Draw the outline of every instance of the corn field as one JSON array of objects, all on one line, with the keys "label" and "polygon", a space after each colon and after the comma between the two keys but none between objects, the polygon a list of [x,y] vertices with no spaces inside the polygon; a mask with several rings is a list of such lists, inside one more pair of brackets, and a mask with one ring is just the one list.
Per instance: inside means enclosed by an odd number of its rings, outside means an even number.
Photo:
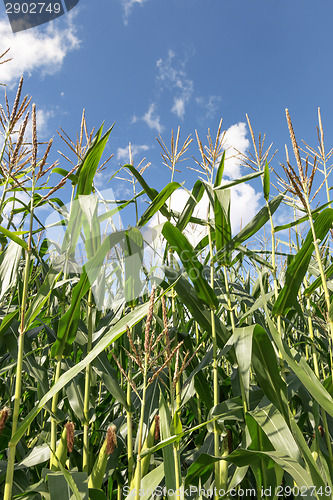
[{"label": "corn field", "polygon": [[[279,165],[259,134],[258,140],[248,118],[254,153],[241,159],[253,171],[237,180],[224,180],[225,154],[221,122],[215,136],[203,141],[196,134],[197,158],[185,161],[198,175],[181,213],[172,209],[172,193],[184,187],[173,178],[193,139],[189,137],[181,144],[179,131],[171,136],[171,145],[159,137],[163,163],[169,167],[172,180],[159,192],[153,186],[144,163],[134,167],[129,147],[129,162],[109,180],[111,188],[116,175],[129,180],[134,193],[126,199],[109,201],[95,183],[97,173],[108,166],[101,158],[109,140],[112,144],[112,128],[88,132],[84,113],[76,140],[72,141],[64,131],[60,132],[68,151],[53,165],[48,160],[53,143],[39,143],[35,104],[22,95],[22,79],[13,104],[6,97],[0,108],[1,143],[0,276],[0,498],[30,500],[105,499],[257,499],[332,498],[333,460],[332,448],[333,426],[333,273],[332,238],[333,210],[330,199],[330,152],[325,151],[323,127],[319,110],[318,137],[319,147],[299,146],[288,110],[286,123],[290,136],[284,163]],[[235,235],[231,226],[231,190],[234,185],[256,181],[262,184],[264,207]],[[39,214],[42,207],[51,209],[59,218],[48,226]],[[205,196],[207,200],[206,218],[199,217],[196,209]],[[282,208],[291,216],[282,226],[275,222]],[[70,204],[60,197],[65,183],[72,190]],[[51,229],[64,236],[60,242],[49,239]],[[118,227],[115,218],[119,215],[130,224]],[[193,245],[190,235],[194,228],[199,235]]]}]

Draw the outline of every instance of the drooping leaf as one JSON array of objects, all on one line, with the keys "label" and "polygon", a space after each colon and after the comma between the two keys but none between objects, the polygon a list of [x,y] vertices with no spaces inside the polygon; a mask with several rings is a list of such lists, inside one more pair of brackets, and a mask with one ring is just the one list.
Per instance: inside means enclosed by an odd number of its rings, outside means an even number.
[{"label": "drooping leaf", "polygon": [[257,173],[249,174],[240,178],[225,182],[224,184],[220,185],[214,187],[214,191],[219,191],[224,189],[228,189],[234,186],[248,181],[263,175],[263,172],[255,172]]},{"label": "drooping leaf", "polygon": [[3,235],[7,237],[17,244],[21,246],[23,249],[27,249],[28,248],[28,244],[23,240],[17,236],[16,235],[15,233],[1,226],[0,227],[0,231]]},{"label": "drooping leaf", "polygon": [[253,330],[252,363],[259,385],[262,389],[267,397],[279,410],[288,422],[287,391],[286,385],[281,376],[277,361],[277,357],[273,347],[272,343],[263,327],[256,325]]},{"label": "drooping leaf", "polygon": [[171,182],[161,190],[161,192],[153,199],[148,208],[141,217],[138,223],[138,227],[142,227],[163,207],[166,201],[172,194],[175,190],[181,187],[180,183],[175,182]]},{"label": "drooping leaf", "polygon": [[249,413],[257,422],[260,427],[272,444],[275,450],[284,452],[299,462],[301,457],[297,444],[285,420],[280,412],[272,404],[265,406],[261,406],[250,412]]}]

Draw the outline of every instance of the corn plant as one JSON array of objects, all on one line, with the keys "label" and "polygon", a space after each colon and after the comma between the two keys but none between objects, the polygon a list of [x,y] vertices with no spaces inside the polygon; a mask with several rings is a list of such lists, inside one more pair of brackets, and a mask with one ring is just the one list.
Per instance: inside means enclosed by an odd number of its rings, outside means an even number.
[{"label": "corn plant", "polygon": [[[37,135],[36,108],[22,93],[22,79],[12,106],[6,95],[0,111],[2,142],[0,157],[1,186],[0,315],[0,488],[3,499],[97,499],[146,498],[297,498],[301,495],[315,499],[332,497],[333,386],[332,382],[333,294],[332,223],[329,162],[333,150],[325,151],[322,117],[318,111],[318,152],[307,144],[300,149],[288,110],[286,115],[294,161],[287,148],[282,166],[264,145],[265,136],[256,137],[247,117],[255,154],[240,155],[239,160],[254,171],[234,180],[225,179],[225,165],[228,160],[221,120],[214,140],[209,130],[205,146],[196,132],[199,159],[183,158],[193,144],[189,136],[180,148],[180,129],[171,134],[171,147],[159,136],[163,162],[171,170],[171,180],[159,192],[146,177],[146,159],[134,167],[129,146],[129,162],[109,178],[111,186],[119,175],[130,180],[134,193],[125,200],[112,200],[114,208],[98,189],[95,176],[111,160],[101,161],[107,144],[112,142],[112,128],[88,132],[84,113],[76,141],[72,141],[62,129],[59,133],[72,153],[61,153],[61,161],[48,165],[53,143],[40,144]],[[231,223],[232,188],[240,183],[262,182],[264,205],[248,224],[234,234]],[[162,279],[144,259],[145,233],[150,229],[155,217],[163,216],[158,241]],[[182,211],[175,212],[171,194],[185,187],[177,164],[181,161],[198,174]],[[48,237],[48,223],[41,220],[38,209],[45,204],[60,215],[54,227],[63,228],[63,241],[57,244]],[[121,212],[133,217],[133,226],[116,228],[113,217]],[[72,181],[71,201],[60,198],[66,181]],[[209,201],[203,219],[196,211],[205,198]],[[283,211],[291,217],[282,225],[277,225],[277,215]],[[79,242],[86,255],[82,263],[76,259]],[[149,205],[140,213],[140,196],[148,197]],[[193,227],[201,229],[193,245],[189,236]],[[313,206],[315,195],[321,204]]]}]

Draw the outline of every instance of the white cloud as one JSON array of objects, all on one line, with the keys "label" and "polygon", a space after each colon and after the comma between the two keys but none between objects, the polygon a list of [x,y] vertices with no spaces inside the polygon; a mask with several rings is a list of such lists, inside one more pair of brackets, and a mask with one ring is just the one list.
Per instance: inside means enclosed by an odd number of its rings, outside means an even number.
[{"label": "white cloud", "polygon": [[256,214],[260,210],[259,201],[262,195],[256,192],[252,186],[246,183],[243,183],[231,188],[231,209],[230,214],[233,233],[239,232],[240,228],[245,226]]},{"label": "white cloud", "polygon": [[[129,160],[129,147],[127,146],[123,148],[119,147],[117,150],[117,158],[118,160],[127,161]],[[143,145],[131,144],[131,150],[133,159],[137,154],[144,151],[148,151],[150,149],[148,145]]]},{"label": "white cloud", "polygon": [[[244,227],[255,215],[260,209],[259,201],[261,197],[261,193],[256,193],[253,187],[246,183],[231,187],[231,202],[230,215],[232,230],[233,234],[237,234],[240,230],[240,226]],[[207,233],[207,227],[196,224],[188,224],[184,233],[192,245],[196,246],[199,242]],[[185,206],[188,199],[188,193],[182,189],[177,189],[171,196],[171,209],[181,213]],[[206,192],[194,211],[193,216],[207,221],[209,201]],[[151,219],[150,227],[154,227],[165,222],[166,218],[159,213]]]},{"label": "white cloud", "polygon": [[[38,141],[39,139],[48,140],[49,138],[49,120],[53,118],[55,114],[53,110],[47,110],[42,108],[40,109],[37,108],[36,113],[37,135]],[[25,134],[25,142],[31,142],[32,138],[32,124],[31,109],[30,111],[30,116],[26,127]],[[16,138],[23,123],[24,119],[25,118],[21,118],[16,124],[14,134],[13,132],[12,137]]]},{"label": "white cloud", "polygon": [[[230,189],[231,195],[230,217],[233,234],[239,233],[240,226],[244,227],[255,215],[259,210],[260,206],[259,202],[262,195],[256,191],[248,182],[234,186]],[[233,157],[238,151],[245,153],[250,146],[250,142],[246,137],[247,131],[245,123],[240,122],[231,126],[226,132],[224,138],[224,147],[229,148],[226,153],[226,161],[224,174],[230,179],[234,179],[242,176],[240,163],[239,159]],[[185,206],[188,198],[187,192],[181,189],[177,189],[171,196],[171,208],[177,212],[181,212]],[[194,246],[198,243],[205,234],[206,228],[203,226],[192,224],[187,227],[185,234]],[[206,220],[208,211],[208,198],[205,192],[193,215],[196,217]],[[165,218],[159,214],[152,219],[151,226],[165,222]],[[222,181],[227,183],[227,180]]]},{"label": "white cloud", "polygon": [[148,0],[122,0],[122,4],[124,12],[124,24],[127,25],[128,23],[128,19],[135,4],[142,6]]},{"label": "white cloud", "polygon": [[8,20],[0,19],[0,54],[10,47],[10,52],[6,55],[13,58],[13,60],[1,66],[1,83],[5,83],[10,86],[14,85],[19,77],[23,74],[31,75],[33,72],[37,72],[43,76],[47,74],[53,74],[60,69],[68,52],[79,47],[80,42],[76,36],[76,32],[72,20],[74,14],[68,14],[65,21],[66,25],[61,30],[56,22],[52,22],[48,24],[46,29],[42,31],[41,28],[34,28],[14,34],[12,32]]},{"label": "white cloud", "polygon": [[149,107],[147,112],[141,117],[138,117],[134,115],[132,119],[132,123],[136,123],[138,121],[143,121],[147,124],[150,129],[156,129],[159,134],[163,131],[163,127],[160,122],[160,116],[156,114],[155,109],[156,106],[155,103],[151,103]]},{"label": "white cloud", "polygon": [[192,97],[194,89],[193,81],[188,78],[185,69],[187,60],[185,59],[177,62],[175,59],[176,56],[174,51],[170,49],[168,52],[168,56],[166,60],[160,58],[156,63],[158,70],[158,80],[164,86],[175,93],[173,100],[173,105],[170,110],[180,118],[183,119],[185,114],[185,107]]},{"label": "white cloud", "polygon": [[174,98],[174,103],[171,109],[172,112],[176,114],[179,118],[183,119],[185,114],[185,99],[182,97],[178,97],[180,98]]},{"label": "white cloud", "polygon": [[241,164],[238,151],[242,153],[246,152],[250,145],[250,141],[246,137],[247,131],[245,123],[241,122],[233,125],[226,131],[224,138],[224,147],[227,151],[226,150],[226,155],[224,175],[232,179],[238,178],[241,174]]},{"label": "white cloud", "polygon": [[38,135],[43,138],[45,138],[48,134],[49,129],[48,124],[50,119],[54,118],[55,114],[53,110],[37,109],[36,115],[37,131]]}]

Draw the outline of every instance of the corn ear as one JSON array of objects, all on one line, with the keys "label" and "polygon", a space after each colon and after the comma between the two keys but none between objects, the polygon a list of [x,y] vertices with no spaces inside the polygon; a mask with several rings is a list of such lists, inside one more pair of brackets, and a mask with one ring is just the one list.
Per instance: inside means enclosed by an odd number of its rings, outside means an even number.
[{"label": "corn ear", "polygon": [[[144,442],[141,452],[154,446],[155,434],[156,421],[154,419],[148,433],[147,437]],[[148,473],[151,455],[152,454],[146,454],[141,460],[141,478],[142,478]],[[138,467],[136,467],[134,476],[131,482],[131,487],[130,485],[131,490],[135,487],[137,479],[138,469]]]},{"label": "corn ear", "polygon": [[88,485],[89,488],[99,489],[102,487],[103,479],[105,473],[107,462],[108,456],[106,451],[107,445],[107,440],[106,438],[101,448],[98,456],[96,460],[89,478]]},{"label": "corn ear", "polygon": [[67,430],[65,426],[62,432],[60,440],[56,449],[56,453],[55,454],[57,459],[52,460],[51,470],[60,470],[59,466],[58,465],[58,461],[64,466],[66,462],[67,458]]}]

